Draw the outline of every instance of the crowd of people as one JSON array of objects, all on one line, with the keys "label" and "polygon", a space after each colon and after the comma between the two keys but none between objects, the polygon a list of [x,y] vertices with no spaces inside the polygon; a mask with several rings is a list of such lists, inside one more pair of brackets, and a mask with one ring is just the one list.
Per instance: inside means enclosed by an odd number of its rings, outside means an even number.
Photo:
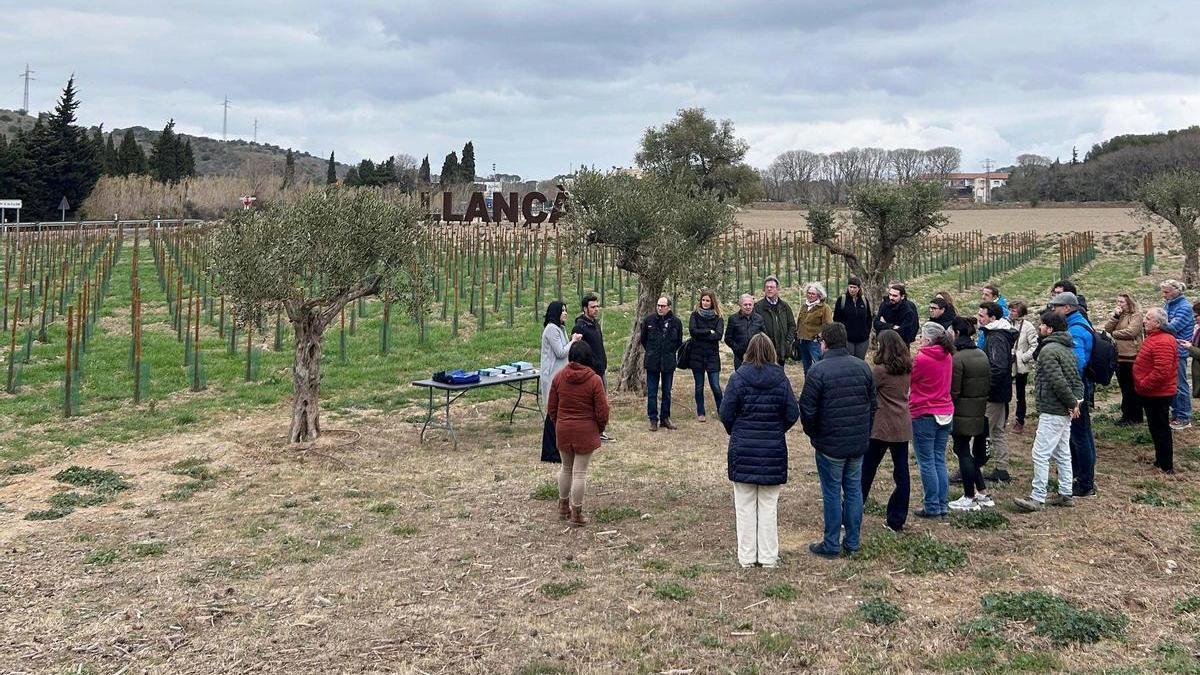
[{"label": "crowd of people", "polygon": [[[728,478],[733,482],[739,562],[744,566],[775,566],[778,562],[777,504],[788,473],[787,431],[799,422],[814,449],[823,502],[824,537],[808,547],[815,556],[834,557],[859,549],[863,506],[884,458],[890,455],[894,485],[886,506],[886,527],[903,531],[909,516],[939,520],[954,511],[975,511],[996,506],[987,485],[1013,480],[1009,436],[1026,432],[1030,378],[1037,413],[1029,496],[1013,499],[1015,508],[1032,513],[1095,495],[1096,450],[1091,421],[1095,387],[1116,378],[1121,394],[1119,426],[1146,424],[1154,444],[1156,469],[1174,473],[1172,431],[1190,427],[1192,396],[1200,396],[1200,367],[1188,381],[1187,358],[1200,356],[1200,302],[1189,304],[1183,283],[1170,279],[1160,284],[1164,305],[1141,310],[1130,293],[1118,294],[1113,311],[1101,327],[1089,319],[1086,299],[1069,279],[1056,282],[1035,321],[1029,314],[1034,303],[1008,300],[995,285],[983,285],[972,312],[956,305],[951,293],[939,290],[930,300],[924,323],[903,284],[894,283],[874,312],[859,279],[851,276],[844,293],[831,304],[822,284],[808,283],[796,311],[780,295],[777,277],[764,279],[762,298],[742,294],[733,315],[724,319],[716,293],[703,289],[685,327],[668,296],[657,299],[654,313],[642,319],[638,341],[643,349],[649,431],[673,430],[671,398],[675,370],[688,367],[694,375],[696,421],[706,422],[705,389],[709,389],[721,422],[728,433]],[[559,463],[559,512],[575,526],[587,524],[582,512],[588,458],[607,439],[606,359],[596,297],[588,295],[569,335],[566,306],[556,300],[547,309],[541,347],[541,396],[546,412],[541,459]],[[921,485],[920,505],[910,511],[909,447],[911,442]],[[803,385],[798,398],[784,367],[789,358],[802,364]],[[721,342],[732,351],[734,370],[721,390]],[[1057,493],[1048,495],[1051,462],[1057,471]],[[946,448],[958,458],[957,472],[948,472]],[[961,484],[962,495],[951,501],[951,484]]]}]

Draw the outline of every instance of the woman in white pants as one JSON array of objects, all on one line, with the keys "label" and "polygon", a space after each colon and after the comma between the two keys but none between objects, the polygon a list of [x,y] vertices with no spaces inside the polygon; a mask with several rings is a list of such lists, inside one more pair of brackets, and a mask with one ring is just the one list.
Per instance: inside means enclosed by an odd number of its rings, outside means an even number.
[{"label": "woman in white pants", "polygon": [[777,506],[781,485],[786,483],[788,454],[785,433],[798,421],[800,410],[789,380],[778,362],[777,354],[769,336],[760,333],[752,337],[747,347],[741,367],[732,375],[720,405],[720,418],[730,437],[728,449],[728,477],[733,481],[739,562],[744,568],[753,566],[774,567],[778,564]]}]

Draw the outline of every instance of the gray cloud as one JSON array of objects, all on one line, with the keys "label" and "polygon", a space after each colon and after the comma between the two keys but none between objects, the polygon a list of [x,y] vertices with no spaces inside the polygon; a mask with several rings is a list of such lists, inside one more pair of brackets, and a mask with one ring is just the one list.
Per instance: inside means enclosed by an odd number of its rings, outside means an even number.
[{"label": "gray cloud", "polygon": [[[963,147],[965,169],[990,158],[1003,164],[1026,150],[1062,157],[1113,134],[1191,125],[1200,93],[1194,32],[1200,9],[1187,2],[923,2],[636,2],[624,0],[587,6],[526,2],[269,2],[174,2],[152,7],[124,0],[103,3],[60,0],[51,7],[12,8],[0,30],[0,72],[18,73],[27,59],[38,72],[31,107],[47,110],[70,72],[76,73],[87,124],[159,126],[173,116],[184,131],[220,135],[222,97],[231,97],[230,134],[249,138],[253,118],[259,118],[261,140],[350,160],[398,153],[429,155],[436,171],[444,154],[473,139],[481,173],[491,167],[532,177],[553,175],[579,164],[628,165],[643,128],[669,120],[680,106],[702,105],[714,116],[731,118],[752,144],[750,160],[761,166],[786,149],[832,150],[857,145],[916,146],[951,144]],[[8,75],[8,95],[0,88],[0,107],[18,107],[21,81]]]}]

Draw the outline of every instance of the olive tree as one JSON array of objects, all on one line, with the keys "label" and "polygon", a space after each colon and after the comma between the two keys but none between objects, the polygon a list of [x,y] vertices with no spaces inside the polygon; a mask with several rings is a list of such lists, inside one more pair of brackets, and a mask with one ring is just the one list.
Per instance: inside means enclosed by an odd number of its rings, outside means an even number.
[{"label": "olive tree", "polygon": [[320,371],[323,334],[347,304],[378,294],[420,319],[431,301],[422,208],[407,198],[389,201],[376,190],[332,187],[308,193],[293,203],[241,212],[214,230],[211,241],[211,267],[221,292],[230,300],[239,323],[256,323],[282,309],[294,329],[293,400],[289,438],[293,443],[316,439],[320,433],[319,409]]},{"label": "olive tree", "polygon": [[1200,172],[1190,169],[1177,169],[1156,174],[1143,183],[1138,193],[1139,209],[1143,217],[1151,222],[1167,221],[1179,231],[1185,258],[1182,273],[1182,280],[1190,289],[1200,282],[1200,229],[1197,222],[1200,217]]},{"label": "olive tree", "polygon": [[720,237],[734,227],[734,210],[711,192],[694,195],[691,187],[663,177],[651,176],[641,179],[625,175],[605,175],[585,171],[575,181],[570,194],[570,209],[562,221],[569,247],[602,246],[612,250],[618,267],[637,277],[639,286],[634,319],[617,386],[618,390],[641,391],[646,383],[642,363],[643,350],[638,342],[642,319],[655,311],[655,304],[670,281],[683,288],[719,287],[723,279],[723,262],[717,248]]},{"label": "olive tree", "polygon": [[902,247],[944,226],[948,219],[940,210],[942,206],[942,186],[935,182],[916,181],[903,184],[869,183],[855,188],[850,197],[852,212],[850,233],[858,245],[853,245],[838,236],[838,221],[832,209],[825,207],[814,207],[809,210],[808,223],[814,242],[844,258],[851,272],[862,279],[864,294],[877,305],[885,295],[892,266]]}]

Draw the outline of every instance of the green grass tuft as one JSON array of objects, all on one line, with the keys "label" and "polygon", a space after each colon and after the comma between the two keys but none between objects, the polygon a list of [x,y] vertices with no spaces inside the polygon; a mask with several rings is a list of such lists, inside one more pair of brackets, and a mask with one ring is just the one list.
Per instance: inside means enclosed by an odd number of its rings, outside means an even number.
[{"label": "green grass tuft", "polygon": [[559,498],[559,490],[556,482],[552,481],[547,481],[538,485],[531,493],[531,498],[535,500],[546,501],[552,501]]},{"label": "green grass tuft", "polygon": [[982,509],[977,511],[954,512],[951,516],[950,522],[954,527],[962,529],[995,530],[1008,528],[1010,521],[1003,513],[996,509]]},{"label": "green grass tuft", "polygon": [[858,607],[858,612],[864,621],[876,625],[888,625],[896,623],[903,619],[903,612],[897,605],[886,599],[880,598],[873,598],[862,603]]},{"label": "green grass tuft", "polygon": [[1041,591],[1026,591],[1022,592],[1004,592],[986,595],[980,600],[986,615],[1009,620],[1032,622],[1035,626],[1035,634],[1046,636],[1056,643],[1093,643],[1107,637],[1120,637],[1128,623],[1128,619],[1123,613],[1110,613],[1089,609],[1079,609],[1059,596]]},{"label": "green grass tuft", "polygon": [[929,534],[917,535],[904,535],[888,532],[880,532],[864,541],[862,548],[853,556],[858,559],[866,560],[889,559],[911,574],[922,574],[948,571],[965,565],[967,559],[965,549],[960,545],[941,542]]},{"label": "green grass tuft", "polygon": [[72,466],[52,476],[55,480],[80,487],[89,487],[98,492],[106,492],[113,493],[129,489],[130,485],[122,479],[120,475],[110,470],[106,470],[75,466]]},{"label": "green grass tuft", "polygon": [[390,531],[393,535],[407,538],[413,536],[418,532],[418,528],[416,526],[405,524],[393,526]]},{"label": "green grass tuft", "polygon": [[105,547],[96,549],[88,553],[84,559],[84,563],[88,565],[101,566],[106,566],[118,561],[120,558],[120,554],[118,550],[114,548]]},{"label": "green grass tuft", "polygon": [[573,594],[577,591],[585,586],[584,582],[580,580],[574,580],[565,583],[549,582],[539,587],[539,591],[551,599],[560,599]]},{"label": "green grass tuft", "polygon": [[594,521],[598,523],[608,524],[622,521],[627,519],[640,517],[641,513],[638,509],[632,507],[622,506],[616,507],[602,507],[594,511],[592,515]]},{"label": "green grass tuft", "polygon": [[653,588],[656,596],[663,599],[678,601],[684,601],[691,597],[695,593],[692,590],[676,582],[666,582],[659,584],[655,584]]},{"label": "green grass tuft", "polygon": [[28,512],[24,517],[25,520],[36,521],[60,519],[73,512],[73,509],[68,507],[59,507],[55,506],[45,510],[33,511]]},{"label": "green grass tuft", "polygon": [[396,504],[392,502],[380,502],[370,505],[367,510],[373,513],[384,515],[391,515],[395,513],[398,508]]},{"label": "green grass tuft", "polygon": [[111,496],[104,494],[100,494],[92,493],[90,494],[71,491],[54,494],[47,500],[53,507],[70,510],[76,508],[85,508],[103,504],[112,500]]},{"label": "green grass tuft", "polygon": [[0,476],[9,476],[32,473],[35,470],[33,466],[28,464],[14,463],[0,467]]},{"label": "green grass tuft", "polygon": [[768,598],[790,602],[796,600],[799,595],[797,589],[791,584],[787,582],[781,582],[767,586],[763,590],[763,594]]},{"label": "green grass tuft", "polygon": [[146,542],[136,542],[129,544],[130,550],[136,558],[140,558],[162,556],[166,550],[166,543],[154,541],[148,541]]},{"label": "green grass tuft", "polygon": [[1173,608],[1174,613],[1179,614],[1194,614],[1200,611],[1200,596],[1190,595],[1177,601]]}]

